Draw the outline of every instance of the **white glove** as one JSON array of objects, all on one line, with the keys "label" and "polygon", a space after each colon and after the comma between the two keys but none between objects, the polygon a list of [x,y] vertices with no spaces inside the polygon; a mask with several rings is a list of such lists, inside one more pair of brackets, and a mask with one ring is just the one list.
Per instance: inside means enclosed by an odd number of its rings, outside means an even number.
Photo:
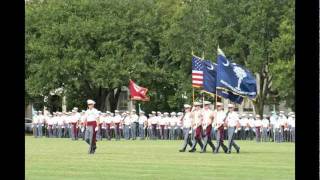
[{"label": "white glove", "polygon": [[95,131],[98,131],[98,127],[97,128],[96,126]]}]

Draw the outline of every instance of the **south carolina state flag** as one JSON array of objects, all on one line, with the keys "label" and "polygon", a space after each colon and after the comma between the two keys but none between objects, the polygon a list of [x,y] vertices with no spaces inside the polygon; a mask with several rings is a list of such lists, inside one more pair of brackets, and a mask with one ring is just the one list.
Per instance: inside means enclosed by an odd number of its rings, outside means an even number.
[{"label": "south carolina state flag", "polygon": [[146,94],[148,90],[147,88],[141,87],[136,84],[130,79],[129,85],[130,95],[130,99],[132,100],[149,101],[150,99]]}]

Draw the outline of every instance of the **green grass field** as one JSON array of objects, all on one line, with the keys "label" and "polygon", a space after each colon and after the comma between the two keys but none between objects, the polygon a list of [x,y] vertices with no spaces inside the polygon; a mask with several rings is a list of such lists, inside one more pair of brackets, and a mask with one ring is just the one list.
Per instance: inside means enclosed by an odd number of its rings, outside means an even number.
[{"label": "green grass field", "polygon": [[177,152],[183,142],[181,140],[171,141],[155,140],[157,141],[143,140],[100,141],[96,143],[98,147],[94,155],[87,154],[88,146],[83,140],[73,141],[69,139],[45,138],[36,139],[30,136],[25,136],[25,176],[27,180],[64,180],[75,179],[79,180],[112,179],[124,179],[128,180],[139,179],[139,180],[146,179],[150,180],[159,179],[207,180],[289,180],[295,179],[295,151],[293,143],[257,143],[253,141],[236,141],[241,148],[240,154],[236,154],[233,149],[233,154],[224,154],[221,149],[219,154],[212,154],[209,146],[206,153],[199,153],[199,146],[196,153],[183,152],[183,153]]}]

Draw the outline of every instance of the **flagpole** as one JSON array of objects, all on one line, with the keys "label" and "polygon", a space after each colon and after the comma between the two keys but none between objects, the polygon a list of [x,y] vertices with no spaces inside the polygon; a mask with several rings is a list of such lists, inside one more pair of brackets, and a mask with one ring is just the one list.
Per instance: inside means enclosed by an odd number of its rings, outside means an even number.
[{"label": "flagpole", "polygon": [[192,93],[192,105],[194,102],[194,87],[191,89],[193,90]]},{"label": "flagpole", "polygon": [[217,90],[216,88],[215,101],[215,109],[217,109]]}]

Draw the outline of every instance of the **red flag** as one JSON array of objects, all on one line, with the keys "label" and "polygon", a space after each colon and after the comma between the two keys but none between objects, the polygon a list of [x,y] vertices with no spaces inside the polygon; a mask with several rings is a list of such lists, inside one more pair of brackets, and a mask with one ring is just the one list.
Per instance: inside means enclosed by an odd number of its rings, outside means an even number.
[{"label": "red flag", "polygon": [[149,101],[150,99],[146,94],[148,90],[147,88],[141,87],[136,84],[131,80],[130,80],[129,84],[130,96],[131,100],[138,100],[145,101]]}]

